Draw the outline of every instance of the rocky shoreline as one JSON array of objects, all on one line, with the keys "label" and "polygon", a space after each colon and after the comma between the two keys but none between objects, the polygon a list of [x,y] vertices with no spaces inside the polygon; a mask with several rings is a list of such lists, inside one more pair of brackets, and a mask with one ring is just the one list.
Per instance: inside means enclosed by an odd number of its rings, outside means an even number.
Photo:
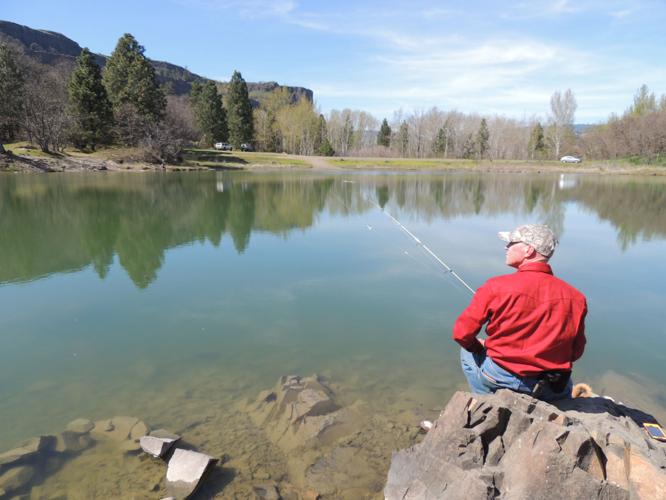
[{"label": "rocky shoreline", "polygon": [[666,498],[666,444],[648,437],[641,427],[644,422],[655,422],[652,416],[602,397],[578,398],[551,404],[506,389],[489,396],[478,396],[460,391],[453,396],[422,443],[394,454],[388,475],[385,493],[386,500],[429,499],[568,499],[572,498],[645,499]]},{"label": "rocky shoreline", "polygon": [[[490,396],[477,396],[457,391],[427,434],[422,434],[416,421],[406,426],[369,416],[361,402],[342,404],[329,383],[320,376],[301,377],[293,375],[281,377],[274,386],[233,409],[233,420],[222,419],[218,425],[235,427],[241,421],[257,433],[253,443],[225,446],[223,454],[213,440],[199,440],[196,447],[186,442],[191,433],[188,427],[179,431],[184,437],[162,429],[151,431],[148,424],[135,417],[121,416],[100,420],[75,419],[61,433],[35,437],[0,455],[0,498],[54,500],[69,498],[252,498],[264,500],[312,500],[372,498],[400,499],[491,498],[515,499],[578,498],[638,499],[666,498],[666,444],[647,437],[640,425],[655,419],[646,413],[602,397],[579,398],[554,405],[506,390]],[[240,468],[239,456],[249,451],[267,466],[266,450],[281,463],[269,469],[254,468],[249,473]],[[68,480],[58,478],[66,468]]]}]

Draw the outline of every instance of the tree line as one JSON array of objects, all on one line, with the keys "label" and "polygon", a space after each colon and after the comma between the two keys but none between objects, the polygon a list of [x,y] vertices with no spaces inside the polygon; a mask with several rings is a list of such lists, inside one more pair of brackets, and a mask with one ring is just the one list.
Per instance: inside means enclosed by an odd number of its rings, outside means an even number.
[{"label": "tree line", "polygon": [[177,161],[184,145],[212,146],[217,142],[229,142],[237,148],[244,143],[251,143],[256,150],[306,155],[529,160],[559,159],[565,153],[600,159],[631,158],[637,161],[662,161],[666,154],[666,95],[658,99],[645,85],[636,92],[633,105],[620,116],[614,114],[604,123],[576,133],[574,123],[577,101],[571,89],[553,92],[550,101],[550,110],[544,121],[534,117],[521,120],[432,108],[407,114],[400,110],[380,121],[366,111],[345,109],[322,114],[314,103],[305,98],[296,99],[285,87],[260,96],[258,106],[251,106],[246,82],[236,70],[227,86],[209,80],[194,83],[188,96],[170,95],[158,85],[153,67],[144,54],[145,50],[131,34],[124,34],[102,70],[88,49],[83,49],[72,68],[41,66],[6,44],[0,45],[0,152],[4,151],[2,144],[18,138],[25,138],[45,151],[60,151],[68,144],[87,151],[111,144],[138,147],[147,161]]}]

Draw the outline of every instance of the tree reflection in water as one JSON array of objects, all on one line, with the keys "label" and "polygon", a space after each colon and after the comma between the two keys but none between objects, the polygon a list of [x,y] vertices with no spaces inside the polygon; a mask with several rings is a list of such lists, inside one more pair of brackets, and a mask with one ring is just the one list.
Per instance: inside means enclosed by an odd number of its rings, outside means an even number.
[{"label": "tree reflection in water", "polygon": [[201,173],[32,176],[3,176],[0,181],[0,283],[29,281],[55,273],[75,271],[91,265],[101,278],[105,278],[115,256],[138,288],[145,288],[156,279],[167,249],[197,241],[219,246],[225,234],[229,235],[237,252],[242,254],[250,244],[252,231],[268,232],[287,238],[292,230],[311,228],[324,210],[336,215],[353,215],[376,209],[373,203],[426,220],[472,215],[516,214],[530,220],[546,222],[560,233],[563,229],[565,203],[576,201],[616,227],[620,247],[624,250],[639,239],[662,238],[666,236],[666,183],[662,178],[585,176],[568,183],[558,183],[558,176],[476,173],[353,175],[354,182],[343,182],[343,176],[312,173],[205,173]]}]

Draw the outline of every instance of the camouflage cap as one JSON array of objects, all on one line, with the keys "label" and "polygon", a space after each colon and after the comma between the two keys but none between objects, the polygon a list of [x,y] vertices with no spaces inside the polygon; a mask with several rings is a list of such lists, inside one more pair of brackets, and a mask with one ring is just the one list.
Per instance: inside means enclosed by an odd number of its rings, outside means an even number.
[{"label": "camouflage cap", "polygon": [[522,242],[531,246],[539,253],[547,257],[551,257],[558,242],[552,230],[547,225],[528,224],[520,226],[509,232],[498,232],[499,238],[506,242],[511,243]]}]

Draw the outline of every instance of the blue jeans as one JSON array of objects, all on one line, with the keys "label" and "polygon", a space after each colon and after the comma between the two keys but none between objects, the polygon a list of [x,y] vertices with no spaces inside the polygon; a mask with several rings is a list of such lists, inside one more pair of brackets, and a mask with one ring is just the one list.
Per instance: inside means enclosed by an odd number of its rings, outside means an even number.
[{"label": "blue jeans", "polygon": [[[461,348],[461,363],[464,374],[467,379],[471,392],[478,394],[490,394],[500,389],[508,389],[522,393],[531,394],[538,380],[534,377],[519,377],[501,367],[490,358],[485,351],[476,355]],[[573,384],[570,379],[567,387],[560,393],[556,393],[547,386],[543,392],[538,396],[540,400],[549,401],[571,398],[571,392]]]}]

